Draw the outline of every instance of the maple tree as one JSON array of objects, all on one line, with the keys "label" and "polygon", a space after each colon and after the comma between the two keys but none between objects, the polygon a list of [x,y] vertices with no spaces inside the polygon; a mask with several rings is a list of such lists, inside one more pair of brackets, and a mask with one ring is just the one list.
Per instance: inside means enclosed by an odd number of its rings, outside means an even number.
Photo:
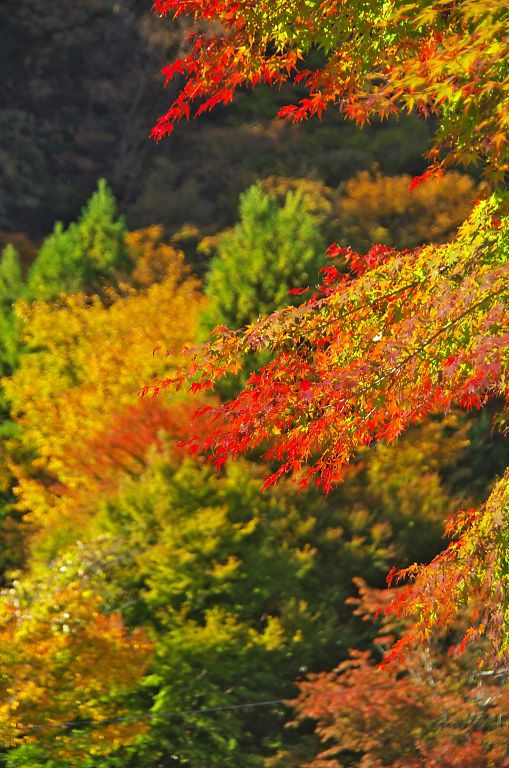
[{"label": "maple tree", "polygon": [[[399,668],[380,669],[379,660],[384,658],[395,634],[399,634],[403,628],[383,614],[379,634],[369,650],[350,651],[348,657],[333,671],[311,675],[299,683],[299,696],[291,703],[296,712],[293,726],[314,720],[317,740],[309,740],[305,757],[283,750],[268,763],[273,768],[304,765],[308,768],[336,768],[340,766],[382,768],[502,768],[508,765],[506,748],[509,699],[507,684],[507,670],[478,670],[480,650],[457,657],[447,653],[447,641],[443,633],[432,646],[415,651]],[[356,604],[356,613],[365,621],[373,622],[373,616],[394,597],[394,590],[374,590],[361,579],[357,579],[359,597],[349,601]],[[457,624],[452,631],[458,636],[461,628]]]},{"label": "maple tree", "polygon": [[[172,131],[176,122],[190,116],[192,102],[198,102],[197,115],[229,100],[242,85],[254,86],[263,81],[275,86],[293,80],[304,86],[310,93],[297,104],[282,108],[280,115],[297,121],[322,112],[333,105],[361,124],[374,115],[385,116],[403,109],[435,114],[440,122],[432,155],[438,165],[488,159],[492,171],[503,177],[507,161],[507,86],[506,79],[507,45],[507,8],[504,0],[493,2],[466,0],[452,5],[448,2],[343,3],[339,0],[316,2],[253,3],[248,0],[155,0],[154,10],[161,15],[188,16],[214,23],[204,31],[192,33],[189,54],[162,69],[167,83],[179,73],[187,79],[174,102],[152,131],[157,140]],[[305,57],[316,48],[322,55],[320,64],[311,69]]]},{"label": "maple tree", "polygon": [[[165,717],[166,711],[224,706],[294,695],[292,680],[301,668],[321,669],[349,643],[363,641],[343,601],[352,592],[351,578],[359,572],[380,583],[396,551],[402,563],[410,562],[415,546],[406,530],[411,517],[417,538],[436,551],[439,533],[438,521],[454,507],[437,469],[465,448],[465,429],[454,416],[408,435],[396,457],[382,446],[362,456],[356,472],[335,495],[310,494],[303,505],[295,487],[283,482],[270,496],[258,493],[263,468],[244,462],[230,466],[219,476],[174,450],[175,440],[188,435],[191,403],[174,397],[133,400],[133,385],[141,364],[158,368],[162,362],[149,356],[130,325],[139,309],[163,333],[184,334],[174,312],[160,313],[160,300],[177,309],[193,295],[194,280],[181,286],[178,277],[179,256],[158,241],[157,230],[134,233],[132,240],[139,245],[139,283],[162,277],[152,290],[130,291],[107,304],[77,295],[55,304],[42,302],[27,310],[26,337],[32,350],[21,362],[22,367],[36,365],[36,386],[30,390],[31,407],[20,409],[18,417],[26,449],[37,441],[38,455],[19,470],[21,502],[27,508],[29,559],[21,584],[29,600],[38,598],[33,574],[50,583],[53,570],[74,556],[77,568],[87,567],[87,559],[106,576],[99,592],[82,603],[83,617],[120,609],[127,626],[145,626],[155,647],[149,674],[133,681],[132,708],[148,718],[147,729],[128,740],[129,723],[120,729],[91,726],[106,751],[97,758],[101,765],[130,764],[152,767],[170,748],[183,764],[259,765],[286,737],[278,732],[285,716],[283,707]],[[35,743],[12,746],[12,765],[37,763]],[[82,753],[75,734],[56,764],[79,759]],[[67,397],[55,412],[47,409],[45,396],[59,386]],[[102,407],[91,419],[82,418],[87,397],[97,397]],[[104,349],[104,358],[96,363],[103,390],[97,393],[91,350]],[[41,693],[41,701],[27,700],[27,714],[49,714]],[[106,688],[103,705],[109,713],[124,709]],[[45,752],[55,752],[52,734],[35,740]],[[61,688],[61,711],[74,702],[69,687]],[[29,650],[20,645],[19,663],[32,664]],[[62,606],[73,606],[74,593],[64,592]],[[418,473],[412,469],[412,457],[423,454]],[[125,353],[125,334],[130,333],[134,349]],[[20,387],[31,387],[29,377],[18,374]],[[74,423],[72,434],[63,434],[62,423]],[[114,755],[109,757],[106,743],[112,734]],[[50,676],[52,665],[41,661],[41,669]],[[98,331],[110,322],[112,335]],[[71,332],[77,319],[81,333],[76,336]],[[58,689],[57,670],[51,683]],[[93,737],[87,732],[85,746]]]},{"label": "maple tree", "polygon": [[[217,467],[237,454],[261,447],[275,468],[266,479],[265,488],[289,472],[304,489],[311,480],[328,492],[344,475],[345,469],[360,446],[395,440],[405,429],[436,411],[446,411],[454,404],[469,409],[482,407],[491,395],[507,398],[507,265],[509,229],[507,193],[494,187],[474,207],[452,242],[404,251],[375,245],[364,255],[333,244],[327,253],[333,262],[323,269],[323,284],[299,308],[285,308],[238,331],[219,328],[210,342],[192,353],[192,360],[177,376],[164,379],[155,389],[191,385],[191,391],[208,391],[226,374],[240,371],[245,354],[269,350],[272,361],[250,376],[245,389],[233,400],[208,408],[212,423],[227,424],[203,439],[190,440],[192,450],[205,449]],[[455,163],[482,163],[492,186],[504,180],[508,166],[507,9],[506,2],[398,3],[285,2],[279,5],[226,0],[156,0],[154,9],[161,14],[188,14],[212,24],[191,37],[189,54],[163,70],[168,82],[178,73],[186,78],[179,95],[152,131],[157,140],[171,131],[178,120],[190,117],[192,102],[198,102],[197,115],[221,103],[229,103],[238,87],[266,82],[275,86],[292,79],[309,90],[308,97],[279,111],[281,116],[298,121],[334,105],[359,123],[408,109],[436,117],[438,127],[430,154],[431,166],[421,181]],[[454,540],[428,569],[415,567],[409,572],[418,582],[397,605],[414,616],[413,635],[427,637],[432,627],[452,619],[481,585],[486,600],[471,635],[488,633],[499,650],[505,646],[507,622],[495,608],[505,594],[505,477],[494,491],[494,497],[480,511],[459,516],[447,529]],[[312,70],[309,63],[318,48],[318,64]],[[424,604],[418,599],[421,591],[429,595]]]},{"label": "maple tree", "polygon": [[[446,410],[454,403],[467,408],[480,407],[490,394],[506,394],[504,383],[507,369],[507,337],[506,322],[508,223],[500,196],[495,195],[479,204],[452,243],[400,253],[386,247],[374,247],[365,257],[335,246],[328,254],[339,262],[324,269],[325,280],[319,292],[298,308],[286,308],[238,332],[218,329],[218,338],[196,352],[192,365],[178,376],[163,381],[162,386],[181,385],[194,375],[194,390],[208,389],[227,372],[241,367],[243,354],[268,348],[274,359],[249,379],[246,389],[233,401],[210,407],[211,416],[227,421],[227,428],[193,443],[212,451],[211,460],[220,466],[227,458],[268,443],[267,458],[280,464],[265,482],[266,487],[287,472],[294,473],[302,488],[312,479],[327,491],[343,477],[344,469],[361,445],[393,440],[406,428],[437,409]],[[345,257],[350,271],[343,270]]]},{"label": "maple tree", "polygon": [[[450,473],[464,470],[470,423],[454,407],[481,408],[492,394],[507,399],[507,194],[487,191],[454,172],[406,196],[409,179],[362,174],[335,193],[315,181],[273,178],[262,183],[264,194],[293,203],[287,239],[325,231],[333,204],[338,207],[339,243],[331,247],[319,288],[312,277],[287,276],[284,287],[268,268],[260,270],[272,290],[247,311],[209,321],[249,324],[240,331],[217,328],[209,343],[185,354],[164,355],[167,346],[192,343],[204,303],[180,253],[165,243],[161,227],[127,233],[103,184],[77,224],[60,228],[43,245],[26,289],[16,255],[10,249],[0,264],[0,297],[17,341],[21,342],[5,365],[18,369],[3,385],[19,436],[16,452],[5,443],[8,464],[15,465],[23,524],[24,572],[7,574],[11,586],[0,595],[0,733],[8,766],[277,765],[269,756],[280,746],[282,765],[504,765],[506,729],[493,727],[506,715],[506,691],[492,677],[472,674],[475,653],[459,658],[442,652],[452,637],[462,651],[462,640],[486,634],[504,651],[507,647],[507,479],[498,482],[491,496],[478,510],[471,509],[472,476],[459,500]],[[251,2],[249,0],[156,1],[156,11],[186,13],[208,23],[190,40],[187,57],[165,72],[187,75],[181,94],[156,130],[157,137],[186,116],[232,98],[234,90],[260,82],[280,84],[295,80],[310,96],[282,111],[291,120],[318,113],[333,104],[358,121],[413,108],[438,118],[439,132],[430,157],[435,174],[459,159],[484,161],[493,188],[506,172],[506,12],[501,3]],[[406,567],[413,587],[384,593],[393,613],[403,616],[401,648],[446,625],[431,653],[423,649],[384,676],[375,668],[380,659],[380,640],[375,653],[345,649],[352,642],[361,647],[374,636],[372,623],[357,626],[343,600],[352,594],[351,577],[359,573],[381,585],[390,560]],[[292,739],[278,733],[285,714],[279,705],[218,713],[189,711],[292,695],[291,679],[305,670],[329,669],[339,654],[341,669],[300,683],[298,718],[311,714],[326,745],[291,750]],[[247,372],[250,359],[270,360],[251,375],[240,395],[225,404],[209,396],[225,376]],[[447,529],[454,542],[426,570],[411,564],[439,553],[442,519],[463,503],[468,511],[452,517]],[[220,473],[174,451],[176,440],[184,440],[192,452],[204,447]],[[252,450],[266,454],[268,464],[241,461],[223,468],[228,458]],[[188,424],[192,406],[182,395],[169,394],[170,385],[198,394],[199,414]],[[166,396],[134,401],[140,380],[161,379],[146,389]],[[314,483],[328,491],[327,498],[311,489],[304,499],[284,476],[288,474],[303,488]],[[280,484],[265,496],[257,495],[262,476]],[[282,226],[281,249],[290,263],[299,248],[286,242]],[[200,198],[179,193],[176,207]],[[473,602],[467,624],[456,615]],[[43,729],[48,722],[72,721],[66,727]],[[361,255],[371,237],[384,242]],[[259,311],[278,310],[268,318],[254,320]]]}]

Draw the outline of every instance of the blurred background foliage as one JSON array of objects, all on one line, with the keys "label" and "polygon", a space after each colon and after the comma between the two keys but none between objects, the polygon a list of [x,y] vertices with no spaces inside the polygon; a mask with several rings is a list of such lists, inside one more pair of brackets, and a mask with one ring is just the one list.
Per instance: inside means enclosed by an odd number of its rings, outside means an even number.
[{"label": "blurred background foliage", "polygon": [[[218,325],[240,326],[301,298],[288,290],[318,284],[326,246],[333,241],[362,251],[375,241],[403,249],[452,238],[481,190],[475,178],[454,171],[409,193],[410,177],[421,172],[432,126],[414,116],[357,130],[331,114],[318,123],[282,126],[273,116],[289,95],[261,88],[156,146],[148,140],[148,130],[170,95],[162,92],[158,68],[182,48],[185,30],[178,24],[156,20],[135,0],[91,0],[77,5],[57,0],[42,12],[35,0],[5,1],[0,11],[0,165],[0,545],[0,711],[1,765],[5,768],[134,768],[298,766],[316,757],[327,710],[314,717],[299,681],[312,672],[337,695],[352,677],[361,693],[375,683],[372,656],[363,656],[353,672],[349,647],[366,651],[380,630],[352,607],[361,575],[366,589],[382,589],[388,568],[430,559],[442,548],[443,521],[461,507],[482,501],[508,458],[508,440],[493,428],[498,404],[474,414],[452,412],[409,431],[394,447],[375,446],[360,453],[341,486],[326,498],[314,492],[301,494],[287,481],[265,495],[258,492],[268,469],[257,456],[216,472],[178,447],[193,431],[211,429],[193,412],[211,397],[192,399],[180,392],[140,400],[138,388],[176,369],[181,347],[199,342]],[[466,709],[463,721],[451,725],[451,743],[480,718]],[[283,701],[297,696],[298,727],[284,728],[292,716]],[[359,766],[365,751],[346,745],[347,766]],[[419,686],[410,691],[430,698],[424,720],[436,711],[436,698]],[[450,670],[439,648],[433,660],[440,676]],[[382,741],[392,725],[381,717],[375,725]],[[214,397],[228,397],[240,383],[227,382]],[[244,709],[245,703],[275,701],[272,705]],[[391,687],[380,687],[379,699],[385,705]]]}]

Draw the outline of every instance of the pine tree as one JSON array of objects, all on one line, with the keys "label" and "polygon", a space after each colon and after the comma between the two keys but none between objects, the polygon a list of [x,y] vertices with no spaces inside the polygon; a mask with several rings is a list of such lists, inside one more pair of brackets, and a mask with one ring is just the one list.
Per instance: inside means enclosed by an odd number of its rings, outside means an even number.
[{"label": "pine tree", "polygon": [[15,302],[24,295],[25,289],[19,255],[12,245],[7,245],[3,251],[0,261],[0,376],[8,375],[14,370],[19,352],[19,321],[16,317],[13,310]]},{"label": "pine tree", "polygon": [[240,196],[239,221],[233,229],[225,232],[218,239],[216,253],[211,262],[205,289],[209,304],[203,315],[203,325],[208,331],[221,324],[237,328],[253,322],[259,315],[279,309],[289,303],[288,290],[316,281],[325,245],[316,216],[310,212],[303,194],[299,189],[288,191],[282,201],[264,191],[259,183],[252,186]]},{"label": "pine tree", "polygon": [[115,283],[118,278],[130,266],[125,240],[126,229],[123,218],[118,216],[116,202],[105,180],[101,179],[94,193],[83,210],[78,221],[65,228],[61,222],[57,223],[52,234],[45,240],[28,276],[28,288],[30,297],[44,300],[53,299],[61,293],[75,293],[80,291],[93,292],[100,290],[106,284]]}]

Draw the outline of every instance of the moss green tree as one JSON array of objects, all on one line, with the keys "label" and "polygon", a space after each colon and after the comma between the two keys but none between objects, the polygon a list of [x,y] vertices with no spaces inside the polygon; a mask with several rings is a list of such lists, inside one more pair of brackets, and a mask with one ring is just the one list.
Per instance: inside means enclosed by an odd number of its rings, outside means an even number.
[{"label": "moss green tree", "polygon": [[[103,541],[115,542],[117,560],[110,571],[127,624],[151,627],[156,656],[151,674],[139,691],[140,705],[148,708],[152,716],[151,729],[137,746],[127,748],[120,765],[150,768],[164,763],[169,752],[178,766],[235,768],[260,766],[284,736],[285,708],[281,705],[235,709],[247,703],[288,698],[294,691],[293,678],[307,669],[316,671],[343,654],[358,635],[345,599],[354,592],[351,578],[360,571],[380,580],[390,556],[388,525],[376,525],[369,513],[350,518],[348,508],[313,494],[303,504],[295,487],[285,483],[272,494],[258,494],[262,468],[242,462],[219,474],[190,460],[177,464],[154,452],[139,477],[124,477],[116,494],[99,497],[95,519],[87,531],[101,531]],[[232,706],[233,710],[167,715],[172,712]]]}]

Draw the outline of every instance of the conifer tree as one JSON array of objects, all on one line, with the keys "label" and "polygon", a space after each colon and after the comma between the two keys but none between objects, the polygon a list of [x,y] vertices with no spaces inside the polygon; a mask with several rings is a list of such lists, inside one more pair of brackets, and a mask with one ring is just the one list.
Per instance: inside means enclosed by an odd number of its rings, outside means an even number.
[{"label": "conifer tree", "polygon": [[288,191],[282,202],[262,189],[259,183],[252,186],[239,197],[239,221],[234,228],[220,235],[207,277],[205,292],[210,302],[203,316],[203,325],[209,330],[223,324],[237,328],[253,322],[259,315],[276,310],[289,303],[289,291],[304,284],[316,282],[324,248],[324,242],[317,219],[309,210],[302,192],[298,189]]},{"label": "conifer tree", "polygon": [[19,321],[12,310],[16,301],[24,295],[25,289],[19,255],[13,246],[9,244],[4,248],[0,262],[0,376],[9,374],[15,367],[19,349]]},{"label": "conifer tree", "polygon": [[81,291],[91,292],[99,290],[106,283],[113,283],[129,266],[129,259],[125,241],[126,230],[123,218],[118,216],[116,202],[105,180],[101,179],[94,193],[83,210],[78,221],[65,228],[61,222],[57,223],[52,234],[45,240],[28,276],[28,290],[31,298],[48,300],[57,297],[61,293],[73,293]]}]

